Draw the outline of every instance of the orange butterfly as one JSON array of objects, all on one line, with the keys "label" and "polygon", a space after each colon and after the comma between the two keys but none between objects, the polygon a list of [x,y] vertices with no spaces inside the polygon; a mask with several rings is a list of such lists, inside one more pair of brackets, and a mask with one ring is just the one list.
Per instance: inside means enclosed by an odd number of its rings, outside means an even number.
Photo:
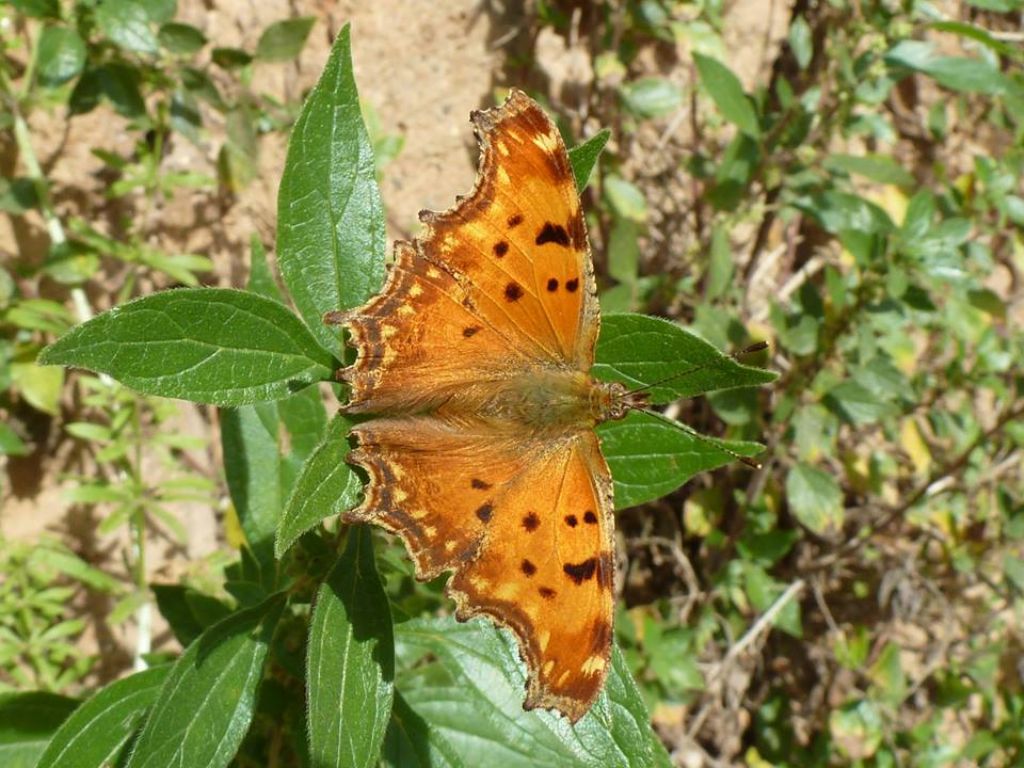
[{"label": "orange butterfly", "polygon": [[420,213],[429,230],[424,238],[396,244],[395,260],[382,293],[360,308],[334,319],[348,324],[358,357],[342,374],[352,388],[347,413],[380,414],[352,429],[360,444],[350,458],[370,474],[364,501],[347,519],[377,523],[401,536],[414,560],[418,579],[429,579],[445,571],[455,571],[447,587],[461,621],[482,613],[515,632],[529,673],[525,708],[555,708],[575,722],[587,712],[605,681],[611,653],[615,572],[612,480],[593,427],[645,404],[643,394],[630,394],[621,384],[597,382],[590,375],[599,328],[599,308],[585,225],[568,155],[556,128],[534,101],[515,90],[501,108],[472,114],[483,156],[474,192],[446,213]]}]

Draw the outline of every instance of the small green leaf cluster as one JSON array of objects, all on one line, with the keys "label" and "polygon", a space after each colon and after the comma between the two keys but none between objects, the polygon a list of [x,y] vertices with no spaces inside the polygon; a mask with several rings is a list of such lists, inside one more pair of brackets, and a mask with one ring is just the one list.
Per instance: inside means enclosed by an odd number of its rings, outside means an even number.
[{"label": "small green leaf cluster", "polygon": [[[359,501],[363,480],[347,462],[349,423],[342,414],[329,418],[317,384],[330,383],[342,363],[343,339],[321,320],[326,312],[357,307],[381,287],[384,274],[384,222],[371,141],[364,125],[349,58],[349,32],[345,27],[294,128],[280,190],[276,260],[294,315],[257,239],[247,291],[183,287],[123,304],[72,329],[44,351],[40,362],[88,368],[151,396],[175,397],[221,406],[221,433],[227,483],[243,544],[240,560],[226,567],[222,595],[179,584],[155,587],[157,606],[186,650],[179,658],[103,688],[74,711],[45,745],[38,766],[66,765],[77,754],[91,755],[82,765],[117,759],[128,765],[226,765],[234,760],[281,764],[370,765],[479,765],[481,743],[500,765],[553,766],[668,765],[668,757],[650,727],[648,712],[621,653],[616,649],[607,685],[591,712],[575,726],[553,713],[523,711],[525,672],[510,633],[479,620],[464,624],[423,614],[437,604],[407,591],[408,561],[394,569],[394,546],[380,547],[382,535],[365,526],[340,526],[331,518]],[[765,383],[775,376],[739,363],[672,323],[635,314],[606,317],[594,375],[648,389],[655,404],[704,391]],[[756,443],[703,439],[662,415],[627,418],[602,433],[620,505],[639,503],[676,488],[696,473],[759,451]],[[589,143],[572,152],[573,167],[581,183],[589,176],[601,147]]]},{"label": "small green leaf cluster", "polygon": [[117,580],[90,565],[56,541],[47,538],[32,545],[0,541],[0,573],[5,574],[0,584],[0,693],[11,693],[16,690],[35,689],[52,693],[63,690],[81,681],[89,672],[96,659],[81,654],[75,646],[76,640],[86,627],[85,619],[73,617],[74,598],[82,596],[82,586],[88,587],[96,593],[116,594],[121,588]]}]

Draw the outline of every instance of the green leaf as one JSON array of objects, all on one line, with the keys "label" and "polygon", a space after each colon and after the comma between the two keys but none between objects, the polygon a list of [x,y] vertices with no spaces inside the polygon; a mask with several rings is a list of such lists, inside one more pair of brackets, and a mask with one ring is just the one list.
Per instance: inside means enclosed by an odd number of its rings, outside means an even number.
[{"label": "green leaf", "polygon": [[46,692],[29,692],[0,694],[0,764],[6,768],[34,768],[52,736],[80,703],[76,700]]},{"label": "green leaf", "polygon": [[44,29],[39,38],[37,49],[37,63],[39,80],[44,86],[55,87],[74,79],[82,72],[86,57],[86,45],[75,29],[62,26],[49,26]]},{"label": "green leaf", "polygon": [[22,439],[14,429],[7,422],[0,422],[0,455],[17,456],[22,456],[28,454],[28,448]]},{"label": "green leaf", "polygon": [[153,32],[149,15],[143,5],[136,0],[103,0],[94,11],[97,25],[101,32],[112,42],[126,51],[148,54],[156,54],[158,50],[157,38]]},{"label": "green leaf", "polygon": [[721,224],[715,224],[712,234],[708,270],[705,280],[705,299],[709,301],[718,298],[724,294],[731,284],[734,270],[733,254],[726,227]]},{"label": "green leaf", "polygon": [[291,135],[286,164],[279,191],[277,253],[278,265],[296,307],[322,345],[333,354],[341,350],[340,332],[321,323],[324,312],[355,308],[380,289],[384,278],[385,232],[384,217],[376,178],[372,147],[361,117],[358,95],[352,73],[348,25],[340,32],[320,80],[311,92]]},{"label": "green leaf", "polygon": [[722,354],[714,346],[672,322],[655,317],[635,314],[615,314],[604,317],[596,352],[596,362],[591,372],[596,378],[606,381],[621,381],[633,390],[660,382],[649,390],[652,403],[666,403],[681,397],[691,397],[711,391],[769,383],[777,378],[776,373],[742,365],[733,358]]},{"label": "green leaf", "polygon": [[188,56],[198,52],[206,44],[207,39],[201,30],[191,25],[178,22],[168,22],[161,26],[158,33],[158,41],[163,48],[173,54]]},{"label": "green leaf", "polygon": [[838,154],[827,157],[824,164],[826,169],[832,172],[841,171],[862,176],[883,184],[890,184],[903,187],[912,187],[916,185],[916,180],[913,175],[895,162],[891,157],[883,155],[866,155],[860,156],[844,154]]},{"label": "green leaf", "polygon": [[645,411],[633,411],[624,420],[606,422],[598,427],[602,450],[614,480],[615,509],[623,509],[659,498],[676,489],[698,473],[725,465],[735,460],[736,456],[756,456],[765,449],[757,443],[721,440],[696,434],[683,425]]},{"label": "green leaf", "polygon": [[842,382],[832,388],[824,398],[824,403],[834,412],[853,424],[868,424],[880,419],[895,416],[899,410],[893,403],[881,400],[879,396],[857,380],[850,379]]},{"label": "green leaf", "polygon": [[286,397],[311,383],[328,378],[335,364],[294,316],[279,303],[248,293],[224,289],[199,288],[172,290],[139,299],[106,312],[77,327],[44,350],[39,359],[43,364],[76,366],[107,374],[142,393],[230,406]]},{"label": "green leaf", "polygon": [[12,384],[19,390],[21,395],[28,403],[41,412],[56,415],[59,411],[60,394],[64,380],[64,372],[58,369],[48,369],[38,364],[34,361],[18,362],[10,363],[10,374]]},{"label": "green leaf", "polygon": [[813,36],[809,25],[803,15],[799,15],[791,22],[788,37],[789,45],[801,70],[806,70],[813,56]]},{"label": "green leaf", "polygon": [[248,65],[253,61],[253,56],[244,50],[233,48],[221,47],[217,47],[212,50],[211,55],[212,61],[220,67],[226,70],[238,69]]},{"label": "green leaf", "polygon": [[246,289],[251,292],[284,304],[285,302],[282,294],[267,260],[265,247],[258,235],[253,234],[250,241],[251,264],[249,280]]},{"label": "green leaf", "polygon": [[9,178],[0,177],[0,212],[19,215],[39,206],[38,190],[33,180],[25,177]]},{"label": "green leaf", "polygon": [[643,194],[635,185],[616,175],[609,175],[604,180],[604,193],[609,203],[617,215],[633,222],[642,223],[646,221],[648,214],[647,204]]},{"label": "green leaf", "polygon": [[683,102],[683,95],[679,87],[669,80],[659,77],[648,77],[624,84],[621,89],[621,94],[625,107],[636,116],[642,118],[654,118],[670,114],[680,108]]},{"label": "green leaf", "polygon": [[271,638],[283,606],[283,596],[275,596],[256,607],[238,612],[204,632],[174,664],[127,763],[128,768],[154,768],[172,765],[218,767],[230,763],[249,726],[255,709],[256,691],[261,679]]},{"label": "green leaf", "polygon": [[618,647],[613,648],[612,663],[606,685],[589,713],[573,727],[566,718],[547,711],[524,712],[525,674],[515,642],[510,634],[478,619],[460,625],[451,619],[412,620],[396,626],[396,639],[410,653],[417,651],[430,654],[437,659],[449,679],[438,680],[438,671],[430,664],[417,664],[416,671],[426,679],[402,688],[410,707],[444,738],[466,765],[499,765],[505,768],[647,766],[652,760],[649,715]]},{"label": "green leaf", "polygon": [[611,135],[611,130],[603,129],[586,141],[568,150],[569,159],[572,167],[578,192],[582,193],[587,186],[592,172],[601,154]]},{"label": "green leaf", "polygon": [[842,493],[836,480],[829,474],[803,463],[799,463],[789,471],[786,481],[786,493],[790,509],[799,521],[816,534],[823,535],[836,533],[841,527],[843,519]]},{"label": "green leaf", "polygon": [[21,13],[33,18],[59,18],[60,14],[59,0],[11,0],[11,6]]},{"label": "green leaf", "polygon": [[351,424],[339,413],[331,422],[322,443],[318,446],[303,467],[285,506],[277,536],[275,550],[278,557],[282,557],[300,536],[327,517],[348,510],[356,503],[362,490],[362,483],[351,467],[344,462],[349,450],[347,437]]},{"label": "green leaf", "polygon": [[103,768],[117,764],[117,758],[147,710],[156,699],[170,666],[164,665],[139,672],[105,686],[75,710],[54,736],[39,761],[39,766],[50,768]]},{"label": "green leaf", "polygon": [[147,111],[140,91],[140,74],[138,70],[127,65],[116,62],[112,62],[95,67],[87,67],[75,86],[69,98],[70,111],[72,115],[87,113],[97,106],[101,98],[107,99],[118,114],[131,119],[141,118]]},{"label": "green leaf", "polygon": [[166,619],[179,643],[184,647],[192,643],[205,629],[230,615],[231,609],[218,599],[188,587],[177,584],[151,584],[150,588],[154,595],[161,615]]},{"label": "green leaf", "polygon": [[394,642],[388,598],[376,569],[371,530],[366,526],[356,526],[349,531],[346,549],[318,591],[309,638],[307,660],[309,747],[313,763],[318,765],[377,766],[392,706],[394,675]]},{"label": "green leaf", "polygon": [[301,53],[316,18],[310,16],[279,21],[272,24],[263,31],[256,47],[255,59],[267,62],[280,62],[292,60]]},{"label": "green leaf", "polygon": [[399,692],[395,691],[393,710],[383,747],[382,764],[387,768],[463,768],[464,764],[458,754],[437,728],[426,721],[412,709]]},{"label": "green leaf", "polygon": [[760,127],[757,114],[751,101],[744,91],[738,78],[728,67],[715,59],[696,53],[694,58],[704,89],[715,103],[725,119],[734,124],[744,133],[753,138],[760,136]]},{"label": "green leaf", "polygon": [[227,483],[235,509],[249,545],[259,562],[269,562],[272,554],[272,539],[282,512],[284,493],[281,487],[281,463],[278,432],[279,415],[277,403],[262,403],[221,412],[221,437]]},{"label": "green leaf", "polygon": [[170,21],[177,14],[177,0],[135,0],[141,4],[151,22],[158,24]]}]

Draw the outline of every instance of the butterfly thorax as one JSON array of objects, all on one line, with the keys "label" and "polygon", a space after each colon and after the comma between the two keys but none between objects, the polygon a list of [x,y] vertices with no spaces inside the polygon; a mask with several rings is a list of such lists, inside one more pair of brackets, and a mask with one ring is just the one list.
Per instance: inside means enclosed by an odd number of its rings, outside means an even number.
[{"label": "butterfly thorax", "polygon": [[476,384],[470,383],[448,396],[435,412],[443,418],[481,420],[516,430],[526,429],[536,434],[548,434],[592,428],[603,421],[624,417],[628,409],[624,399],[626,391],[621,384],[600,382],[579,370],[537,369],[511,377]]}]

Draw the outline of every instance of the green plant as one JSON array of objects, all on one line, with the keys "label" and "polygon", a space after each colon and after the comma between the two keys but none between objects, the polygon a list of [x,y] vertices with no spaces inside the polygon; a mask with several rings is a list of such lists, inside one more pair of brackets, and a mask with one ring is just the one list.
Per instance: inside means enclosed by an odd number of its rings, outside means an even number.
[{"label": "green plant", "polygon": [[[225,587],[234,603],[173,586],[158,588],[158,604],[187,649],[174,663],[127,678],[94,694],[54,735],[39,764],[51,765],[74,744],[103,759],[114,759],[131,738],[128,766],[179,761],[194,764],[293,762],[303,754],[322,764],[405,764],[411,760],[472,764],[481,737],[510,764],[533,765],[541,749],[552,765],[668,764],[621,654],[616,650],[605,694],[575,729],[552,713],[521,710],[524,675],[510,635],[478,620],[460,626],[448,618],[422,617],[404,586],[407,565],[390,581],[401,607],[395,618],[379,572],[390,570],[391,557],[374,546],[377,534],[363,526],[339,526],[328,518],[353,506],[362,488],[359,476],[345,461],[349,421],[341,414],[329,420],[315,384],[333,381],[343,348],[337,332],[320,321],[326,311],[357,306],[380,287],[384,262],[383,221],[368,136],[359,114],[346,27],[296,126],[280,191],[277,264],[300,317],[287,308],[257,243],[248,291],[185,288],[137,299],[80,325],[47,349],[41,362],[79,366],[105,373],[143,393],[220,404],[228,483],[245,538],[241,559],[226,570]],[[605,317],[594,374],[650,388],[651,400],[663,403],[682,395],[770,381],[773,374],[741,365],[672,323],[635,314]],[[602,426],[603,450],[613,470],[620,506],[657,498],[695,473],[759,451],[757,444],[704,438],[651,413],[635,412],[624,421]],[[578,180],[586,181],[600,148],[586,143],[571,153]],[[691,374],[672,379],[683,363]],[[201,708],[204,728],[192,728]]]},{"label": "green plant", "polygon": [[[288,129],[296,106],[278,103],[250,88],[252,63],[292,61],[302,49],[313,19],[287,19],[265,28],[254,51],[213,48],[201,30],[176,20],[177,3],[106,0],[102,3],[45,1],[7,3],[0,12],[0,129],[9,134],[21,162],[21,175],[0,179],[0,208],[31,232],[41,215],[48,242],[44,254],[27,248],[0,267],[0,407],[9,417],[0,429],[0,454],[24,455],[37,446],[25,442],[38,412],[60,417],[63,370],[39,366],[36,359],[47,335],[57,335],[94,315],[89,296],[111,294],[112,303],[124,302],[149,283],[196,286],[213,263],[204,255],[170,252],[154,244],[162,204],[183,191],[204,190],[211,196],[237,191],[255,175],[259,134]],[[102,505],[111,512],[99,528],[106,533],[125,521],[131,527],[133,544],[127,556],[136,588],[122,596],[111,617],[116,622],[138,608],[137,656],[147,652],[149,640],[145,583],[146,529],[153,523],[180,536],[180,525],[165,508],[167,500],[208,490],[172,466],[169,477],[156,483],[143,478],[141,447],[151,427],[170,416],[165,405],[125,390],[108,378],[81,378],[86,419],[67,428],[98,464],[95,481],[83,483],[69,495],[76,504]],[[61,150],[41,161],[34,123],[57,109],[66,109],[71,123],[100,108],[112,111],[129,141],[104,136],[91,152],[101,161],[109,214],[76,215],[55,202],[74,190],[72,183],[59,181],[50,171]],[[227,128],[218,149],[218,176],[172,168],[166,161],[175,144],[186,140],[201,149],[214,138],[207,126],[222,121]],[[174,465],[181,442],[163,435],[159,463]],[[71,310],[60,301],[69,297]]]},{"label": "green plant", "polygon": [[86,625],[83,619],[70,617],[73,599],[83,586],[105,593],[118,593],[119,586],[116,580],[89,565],[57,542],[47,538],[33,545],[15,544],[0,540],[0,571],[5,577],[0,583],[0,692],[30,688],[48,692],[62,691],[79,682],[88,674],[94,658],[81,654],[74,644]]}]

